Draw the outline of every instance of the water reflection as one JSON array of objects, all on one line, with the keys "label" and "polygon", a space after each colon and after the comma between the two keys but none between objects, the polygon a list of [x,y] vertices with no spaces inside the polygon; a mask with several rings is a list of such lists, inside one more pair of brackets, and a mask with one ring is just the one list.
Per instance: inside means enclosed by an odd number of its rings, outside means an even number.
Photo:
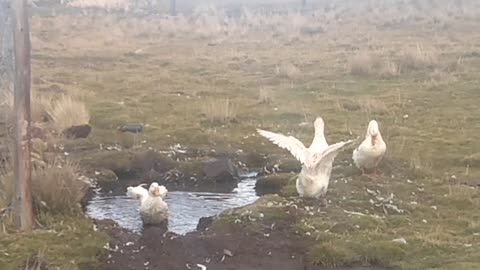
[{"label": "water reflection", "polygon": [[[179,234],[183,234],[195,230],[198,221],[201,217],[212,216],[217,214],[226,209],[245,205],[253,202],[258,198],[254,189],[255,181],[254,174],[246,176],[248,177],[239,182],[238,187],[234,189],[231,193],[188,192],[177,191],[171,192],[170,191],[166,200],[170,209],[169,230]],[[99,194],[91,200],[87,207],[87,214],[96,219],[111,219],[116,221],[120,226],[136,232],[140,232],[142,228],[142,224],[139,213],[139,202],[124,195]]]}]

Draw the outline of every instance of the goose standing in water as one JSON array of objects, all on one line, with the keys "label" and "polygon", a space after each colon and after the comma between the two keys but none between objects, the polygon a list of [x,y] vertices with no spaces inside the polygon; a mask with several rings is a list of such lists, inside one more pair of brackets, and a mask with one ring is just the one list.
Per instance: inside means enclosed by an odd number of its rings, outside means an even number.
[{"label": "goose standing in water", "polygon": [[379,163],[382,159],[386,151],[386,145],[382,138],[377,121],[371,120],[369,123],[366,134],[365,139],[353,152],[352,158],[357,168],[362,169],[362,175],[369,170],[374,170],[374,174],[376,177],[376,169]]},{"label": "goose standing in water", "polygon": [[143,187],[144,186],[146,186],[146,184],[140,184],[140,185],[133,187],[131,186],[127,187],[127,191],[126,195],[135,199],[139,199],[141,203],[148,195],[148,190]]},{"label": "goose standing in water", "polygon": [[148,191],[140,185],[135,187],[127,187],[127,195],[140,200],[140,214],[144,225],[156,225],[161,224],[167,221],[169,216],[167,203],[163,200],[167,197],[168,190],[163,186],[158,185],[158,183],[154,182],[149,187]]},{"label": "goose standing in water", "polygon": [[279,146],[286,149],[298,160],[302,163],[302,168],[296,182],[296,186],[297,192],[301,197],[318,199],[322,198],[322,205],[327,206],[326,194],[328,187],[334,159],[339,153],[349,145],[355,141],[351,140],[345,142],[341,142],[328,146],[324,136],[324,122],[320,117],[315,120],[315,137],[311,145],[308,149],[297,139],[291,136],[288,137],[284,135],[257,129],[260,134]]}]

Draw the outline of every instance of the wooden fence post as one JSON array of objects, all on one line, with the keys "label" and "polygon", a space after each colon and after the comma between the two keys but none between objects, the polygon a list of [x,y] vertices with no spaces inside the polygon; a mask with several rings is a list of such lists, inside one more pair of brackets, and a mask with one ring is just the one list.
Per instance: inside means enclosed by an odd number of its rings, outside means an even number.
[{"label": "wooden fence post", "polygon": [[15,192],[14,202],[15,218],[15,223],[20,230],[31,230],[33,226],[33,217],[31,184],[31,176],[32,172],[31,163],[31,153],[30,126],[31,118],[30,99],[31,95],[30,91],[31,81],[31,50],[29,24],[27,5],[27,0],[13,0],[13,26],[15,69],[14,94],[15,132],[14,154]]}]

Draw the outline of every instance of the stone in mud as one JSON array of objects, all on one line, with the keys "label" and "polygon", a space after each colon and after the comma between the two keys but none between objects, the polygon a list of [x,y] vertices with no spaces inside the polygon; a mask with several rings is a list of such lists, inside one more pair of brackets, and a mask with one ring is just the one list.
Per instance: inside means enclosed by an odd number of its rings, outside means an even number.
[{"label": "stone in mud", "polygon": [[164,173],[169,170],[173,168],[175,164],[175,162],[169,158],[162,155],[152,150],[148,150],[141,152],[137,152],[132,161],[132,168],[137,171],[146,173],[149,172],[154,171],[158,173]]},{"label": "stone in mud", "polygon": [[159,173],[164,173],[174,166],[175,162],[168,158],[152,150],[138,152],[130,151],[103,151],[95,153],[93,155],[86,157],[82,157],[81,165],[91,169],[107,169],[112,170],[115,174],[121,178],[123,177],[136,176],[144,176],[153,169],[154,170]]},{"label": "stone in mud", "polygon": [[118,176],[111,170],[106,169],[102,169],[94,172],[94,177],[97,181],[97,183],[101,186],[108,185],[114,183],[118,181]]},{"label": "stone in mud", "polygon": [[92,129],[92,128],[90,125],[86,124],[82,125],[77,125],[70,127],[66,129],[62,132],[65,137],[70,139],[85,138],[89,135]]},{"label": "stone in mud", "polygon": [[211,158],[202,162],[203,166],[203,172],[206,178],[214,181],[217,183],[236,182],[239,178],[237,169],[229,158],[225,157],[221,157],[219,158]]},{"label": "stone in mud", "polygon": [[284,187],[287,185],[292,177],[296,177],[296,175],[291,173],[281,173],[279,174],[269,175],[258,178],[256,182],[255,189],[258,195],[272,194],[279,193],[282,189]]},{"label": "stone in mud", "polygon": [[164,179],[167,183],[170,186],[178,188],[194,188],[197,190],[201,189],[212,191],[211,188],[218,192],[223,191],[230,191],[235,188],[239,179],[239,176],[237,168],[229,157],[217,157],[215,158],[209,158],[202,160],[198,160],[178,163],[175,169],[168,171],[165,175]]},{"label": "stone in mud", "polygon": [[204,217],[200,218],[198,223],[196,227],[196,230],[199,231],[206,231],[209,226],[213,223],[214,217]]},{"label": "stone in mud", "polygon": [[87,156],[83,156],[80,161],[80,165],[89,169],[95,170],[104,169],[108,169],[114,172],[119,176],[131,174],[132,168],[132,161],[135,155],[133,152],[127,151],[98,151],[91,154]]},{"label": "stone in mud", "polygon": [[252,168],[259,168],[264,166],[266,162],[264,156],[256,152],[250,152],[246,154],[245,159],[245,163],[247,167]]}]

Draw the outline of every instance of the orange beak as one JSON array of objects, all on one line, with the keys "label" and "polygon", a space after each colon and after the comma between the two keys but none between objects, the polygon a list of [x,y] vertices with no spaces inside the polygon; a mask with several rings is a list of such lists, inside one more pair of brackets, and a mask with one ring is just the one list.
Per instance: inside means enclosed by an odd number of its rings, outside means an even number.
[{"label": "orange beak", "polygon": [[373,146],[377,143],[377,135],[373,135],[375,136],[371,136],[371,142]]}]

